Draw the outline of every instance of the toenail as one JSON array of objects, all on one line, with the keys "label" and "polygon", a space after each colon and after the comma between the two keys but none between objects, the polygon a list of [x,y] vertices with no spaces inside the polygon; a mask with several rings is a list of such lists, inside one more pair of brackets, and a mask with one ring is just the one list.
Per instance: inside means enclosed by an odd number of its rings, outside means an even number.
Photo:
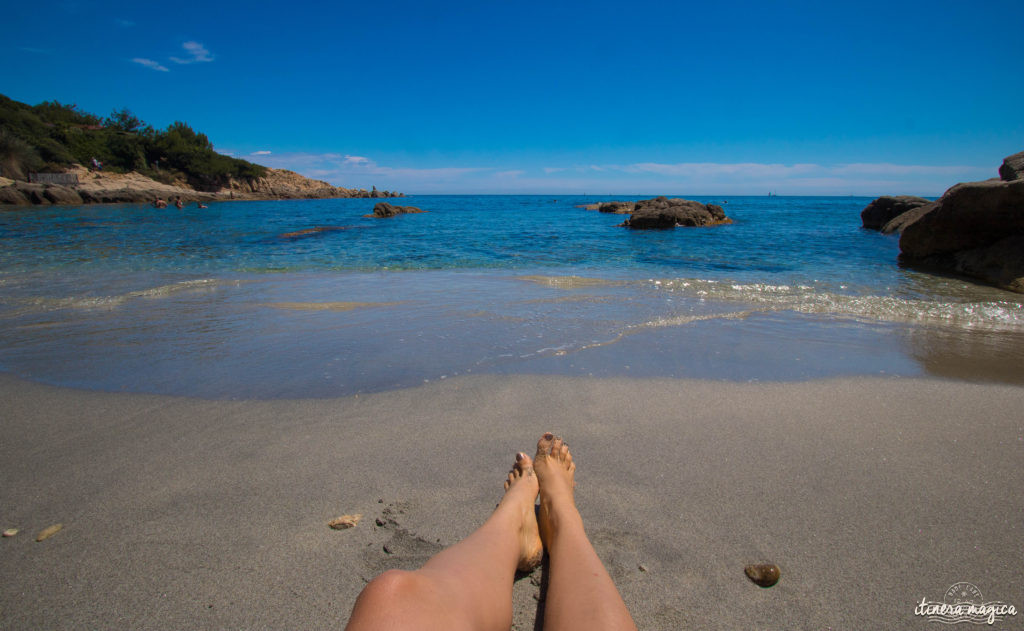
[{"label": "toenail", "polygon": [[516,454],[516,461],[521,461],[525,456],[525,454],[521,452],[520,452]]},{"label": "toenail", "polygon": [[553,434],[549,432],[544,434],[543,437],[546,440],[551,440],[554,438]]}]

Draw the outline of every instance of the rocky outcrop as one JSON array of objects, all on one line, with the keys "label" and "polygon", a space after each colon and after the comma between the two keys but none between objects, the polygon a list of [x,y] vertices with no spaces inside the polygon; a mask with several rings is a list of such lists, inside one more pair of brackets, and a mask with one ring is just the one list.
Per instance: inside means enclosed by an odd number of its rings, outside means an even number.
[{"label": "rocky outcrop", "polygon": [[862,226],[867,229],[880,230],[891,221],[904,213],[929,203],[929,200],[920,197],[910,196],[882,196],[868,204],[861,212]]},{"label": "rocky outcrop", "polygon": [[900,214],[886,223],[881,229],[882,233],[887,234],[896,233],[901,234],[905,227],[916,221],[925,214],[935,208],[937,202],[929,202],[929,203],[921,205]]},{"label": "rocky outcrop", "polygon": [[74,189],[60,185],[31,183],[20,181],[9,181],[10,183],[0,189],[0,204],[27,205],[72,204],[83,204],[83,199]]},{"label": "rocky outcrop", "polygon": [[602,213],[621,214],[630,214],[635,210],[636,202],[614,201],[600,204],[597,210]]},{"label": "rocky outcrop", "polygon": [[1004,159],[1003,163],[999,168],[999,174],[1001,179],[1005,181],[1011,181],[1020,179],[1024,179],[1024,152],[1020,152]]},{"label": "rocky outcrop", "polygon": [[398,206],[392,205],[386,202],[379,202],[374,205],[373,213],[365,216],[367,217],[386,218],[395,216],[401,214],[409,214],[422,213],[426,212],[417,207],[409,206]]},{"label": "rocky outcrop", "polygon": [[74,165],[68,172],[77,175],[79,183],[76,187],[37,184],[0,178],[0,204],[71,204],[94,203],[149,203],[158,198],[169,200],[180,197],[186,202],[226,200],[235,200],[374,197],[402,197],[402,194],[376,190],[370,191],[335,187],[326,182],[310,179],[291,171],[268,168],[265,177],[250,179],[230,179],[223,188],[212,190],[197,190],[181,178],[170,183],[159,182],[135,172],[117,173],[106,171],[92,171],[80,165]]},{"label": "rocky outcrop", "polygon": [[903,228],[900,240],[901,260],[909,263],[971,276],[1013,291],[1024,292],[1024,179],[994,180],[958,184],[950,189],[926,212]]},{"label": "rocky outcrop", "polygon": [[606,202],[599,202],[591,204],[586,204],[576,205],[577,208],[583,208],[587,210],[598,211],[606,213],[621,214],[630,214],[633,210],[635,206],[635,202],[621,201],[610,201]]},{"label": "rocky outcrop", "polygon": [[265,177],[250,179],[231,179],[227,188],[235,198],[250,199],[312,199],[335,198],[381,198],[398,197],[403,195],[386,191],[378,191],[375,187],[369,192],[362,189],[349,189],[334,186],[324,181],[311,179],[289,170],[268,168]]},{"label": "rocky outcrop", "polygon": [[724,211],[720,206],[677,198],[670,199],[661,196],[653,199],[637,201],[630,217],[620,226],[638,229],[663,229],[681,226],[711,226],[732,223],[732,220],[726,217]]}]

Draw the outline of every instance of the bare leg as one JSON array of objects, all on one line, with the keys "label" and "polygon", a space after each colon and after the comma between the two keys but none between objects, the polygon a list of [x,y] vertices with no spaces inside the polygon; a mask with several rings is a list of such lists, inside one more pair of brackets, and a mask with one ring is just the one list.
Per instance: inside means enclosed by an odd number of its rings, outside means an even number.
[{"label": "bare leg", "polygon": [[537,565],[543,553],[534,510],[538,484],[529,455],[517,454],[516,462],[505,483],[506,492],[499,505],[483,525],[464,540],[442,551],[427,561],[421,569],[411,572],[395,570],[386,572],[369,583],[357,599],[347,627],[348,631],[399,629],[427,630],[432,629],[458,630],[467,629],[508,631],[512,622],[512,586],[516,569],[528,569]]},{"label": "bare leg", "polygon": [[635,625],[617,589],[585,534],[582,519],[574,503],[573,494],[575,465],[567,445],[559,438],[547,433],[539,441],[534,466],[540,485],[539,528],[550,562],[544,624],[545,631],[600,630],[636,630]]}]

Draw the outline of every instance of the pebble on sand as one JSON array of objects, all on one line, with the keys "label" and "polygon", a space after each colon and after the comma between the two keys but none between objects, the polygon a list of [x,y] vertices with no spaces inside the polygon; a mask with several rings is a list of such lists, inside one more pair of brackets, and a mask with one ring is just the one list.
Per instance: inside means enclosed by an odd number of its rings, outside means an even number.
[{"label": "pebble on sand", "polygon": [[15,536],[18,532],[18,528],[11,528],[3,531],[2,536],[5,537],[11,537]]},{"label": "pebble on sand", "polygon": [[354,514],[352,515],[343,515],[332,520],[328,524],[329,527],[336,530],[341,530],[351,528],[357,525],[363,514]]},{"label": "pebble on sand", "polygon": [[43,541],[47,539],[58,532],[63,528],[63,524],[58,523],[50,526],[39,532],[36,538],[36,541],[39,542]]},{"label": "pebble on sand", "polygon": [[744,570],[748,578],[756,584],[765,588],[770,587],[777,583],[780,577],[780,569],[775,564],[758,564],[746,566]]}]

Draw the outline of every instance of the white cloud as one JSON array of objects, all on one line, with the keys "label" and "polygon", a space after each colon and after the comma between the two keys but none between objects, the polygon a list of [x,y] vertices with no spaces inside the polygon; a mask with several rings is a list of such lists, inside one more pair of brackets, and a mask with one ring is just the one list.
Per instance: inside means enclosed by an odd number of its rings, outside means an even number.
[{"label": "white cloud", "polygon": [[407,193],[489,193],[686,195],[763,195],[770,191],[783,195],[847,195],[916,194],[937,196],[956,182],[984,179],[993,175],[989,167],[908,165],[881,163],[814,164],[681,162],[677,163],[639,162],[624,164],[584,164],[564,166],[505,165],[497,168],[490,166],[413,166],[381,164],[369,156],[338,153],[274,153],[264,150],[251,154],[261,156],[261,163],[271,167],[287,169],[343,187],[399,191]]},{"label": "white cloud", "polygon": [[208,62],[213,61],[213,57],[210,53],[201,43],[194,41],[187,41],[182,44],[183,49],[191,56],[185,59],[174,57],[169,58],[176,63],[181,64],[188,64],[200,62]]},{"label": "white cloud", "polygon": [[251,153],[250,155],[257,156],[271,155],[272,152],[268,150],[259,150]]},{"label": "white cloud", "polygon": [[169,69],[157,62],[156,61],[144,58],[134,58],[130,61],[161,72],[169,72]]}]

